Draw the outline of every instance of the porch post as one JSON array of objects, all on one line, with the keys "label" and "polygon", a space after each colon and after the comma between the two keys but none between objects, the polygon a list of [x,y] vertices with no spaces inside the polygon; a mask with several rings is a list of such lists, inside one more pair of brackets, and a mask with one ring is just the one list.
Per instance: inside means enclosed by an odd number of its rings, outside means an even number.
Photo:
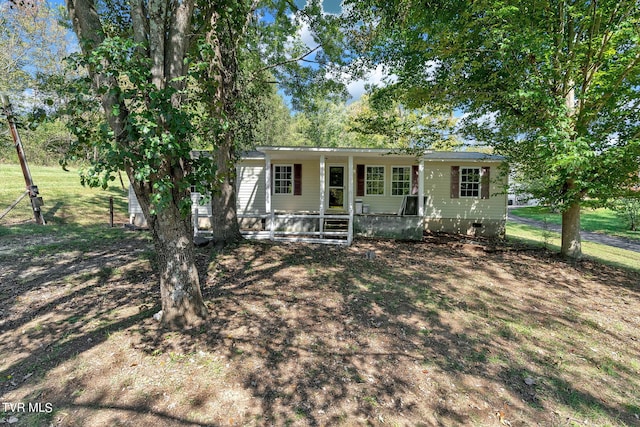
[{"label": "porch post", "polygon": [[425,215],[424,208],[424,160],[420,160],[419,164],[418,189],[418,214],[422,219],[424,227],[424,213]]},{"label": "porch post", "polygon": [[271,196],[272,192],[271,162],[270,154],[265,154],[265,208],[266,212],[269,216],[269,227],[268,227],[270,239],[274,239],[274,213]]},{"label": "porch post", "polygon": [[319,226],[320,238],[324,238],[324,226],[325,204],[325,167],[326,159],[324,154],[321,154],[320,159],[320,170],[319,185],[320,191],[319,198],[320,196],[319,204],[320,202],[319,211]]},{"label": "porch post", "polygon": [[351,154],[348,158],[348,198],[349,212],[348,233],[348,237],[347,241],[348,245],[351,245],[353,238],[354,207],[354,193],[353,189],[354,185],[353,170],[353,157]]}]

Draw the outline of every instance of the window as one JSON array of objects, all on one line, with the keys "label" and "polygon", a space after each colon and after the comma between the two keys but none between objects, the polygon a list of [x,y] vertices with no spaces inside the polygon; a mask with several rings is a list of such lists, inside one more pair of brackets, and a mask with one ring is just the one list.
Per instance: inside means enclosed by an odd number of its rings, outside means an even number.
[{"label": "window", "polygon": [[274,184],[274,194],[293,194],[293,165],[274,165],[274,176],[273,180]]},{"label": "window", "polygon": [[410,194],[411,184],[411,167],[392,167],[392,174],[391,187],[392,195],[397,196],[401,196]]},{"label": "window", "polygon": [[384,195],[384,166],[366,166],[366,172],[365,183],[366,195]]},{"label": "window", "polygon": [[481,179],[480,168],[468,168],[460,167],[460,197],[480,197],[480,185]]}]

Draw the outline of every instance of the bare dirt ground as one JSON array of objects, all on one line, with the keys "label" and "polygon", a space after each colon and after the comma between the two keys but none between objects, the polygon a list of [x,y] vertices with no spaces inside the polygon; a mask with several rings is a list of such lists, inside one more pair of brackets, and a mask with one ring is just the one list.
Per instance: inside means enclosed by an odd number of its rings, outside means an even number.
[{"label": "bare dirt ground", "polygon": [[350,248],[294,244],[244,243],[219,253],[198,249],[203,292],[212,316],[207,326],[178,333],[161,329],[151,316],[159,309],[151,243],[141,234],[130,233],[127,237],[77,244],[77,236],[62,236],[39,242],[5,236],[0,242],[0,394],[4,411],[0,420],[18,425],[95,426],[118,425],[304,426],[359,425],[423,426],[640,425],[640,278],[631,273],[585,261],[573,266],[546,252],[445,236],[429,237],[418,243],[358,241]]}]

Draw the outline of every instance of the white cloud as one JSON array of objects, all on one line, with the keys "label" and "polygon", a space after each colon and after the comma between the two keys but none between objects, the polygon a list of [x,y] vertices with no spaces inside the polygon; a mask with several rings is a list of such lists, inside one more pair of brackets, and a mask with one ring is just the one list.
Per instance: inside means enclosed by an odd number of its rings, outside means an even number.
[{"label": "white cloud", "polygon": [[311,49],[317,48],[318,44],[314,39],[309,25],[306,21],[302,21],[300,29],[298,31],[298,36],[301,41],[307,46]]},{"label": "white cloud", "polygon": [[[367,91],[367,87],[383,87],[391,83],[397,82],[397,75],[388,75],[382,65],[378,65],[376,68],[365,73],[364,77],[356,80],[346,71],[342,70],[338,71],[334,70],[327,72],[326,78],[335,78],[346,83],[347,90],[350,96],[349,103],[357,100]],[[290,18],[299,24],[299,29],[295,37],[290,37],[289,42],[292,43],[296,40],[300,40],[311,50],[316,49],[319,45],[313,37],[313,33],[308,22],[292,14]],[[341,0],[325,0],[324,7],[328,6],[333,10],[337,8],[345,11],[341,4]],[[430,73],[435,70],[435,64],[430,64],[427,68],[426,72]],[[305,59],[313,60],[316,57],[314,53]],[[328,14],[333,12],[324,12]]]},{"label": "white cloud", "polygon": [[[352,80],[347,83],[347,89],[351,97],[350,102],[357,100],[367,91],[367,86],[374,87],[383,87],[389,84],[397,82],[397,76],[392,74],[389,76],[382,65],[378,65],[376,68],[365,74],[365,75],[362,79]],[[346,73],[344,78],[349,79],[349,77]]]}]

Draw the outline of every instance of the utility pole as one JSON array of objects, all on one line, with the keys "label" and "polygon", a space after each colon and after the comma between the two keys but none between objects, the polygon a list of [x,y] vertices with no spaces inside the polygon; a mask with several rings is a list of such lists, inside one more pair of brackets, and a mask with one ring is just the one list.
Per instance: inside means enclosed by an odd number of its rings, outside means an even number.
[{"label": "utility pole", "polygon": [[[8,97],[4,95],[0,95],[2,107],[2,112],[7,118],[11,134],[14,141],[23,175],[25,180],[26,190],[22,197],[18,201],[27,194],[29,195],[34,216],[36,223],[44,225],[45,221],[41,211],[41,206],[43,205],[43,201],[42,197],[39,197],[39,192],[37,187],[34,183],[29,169],[24,151],[12,111],[11,105]],[[2,215],[2,216],[6,215],[6,212]]]}]

